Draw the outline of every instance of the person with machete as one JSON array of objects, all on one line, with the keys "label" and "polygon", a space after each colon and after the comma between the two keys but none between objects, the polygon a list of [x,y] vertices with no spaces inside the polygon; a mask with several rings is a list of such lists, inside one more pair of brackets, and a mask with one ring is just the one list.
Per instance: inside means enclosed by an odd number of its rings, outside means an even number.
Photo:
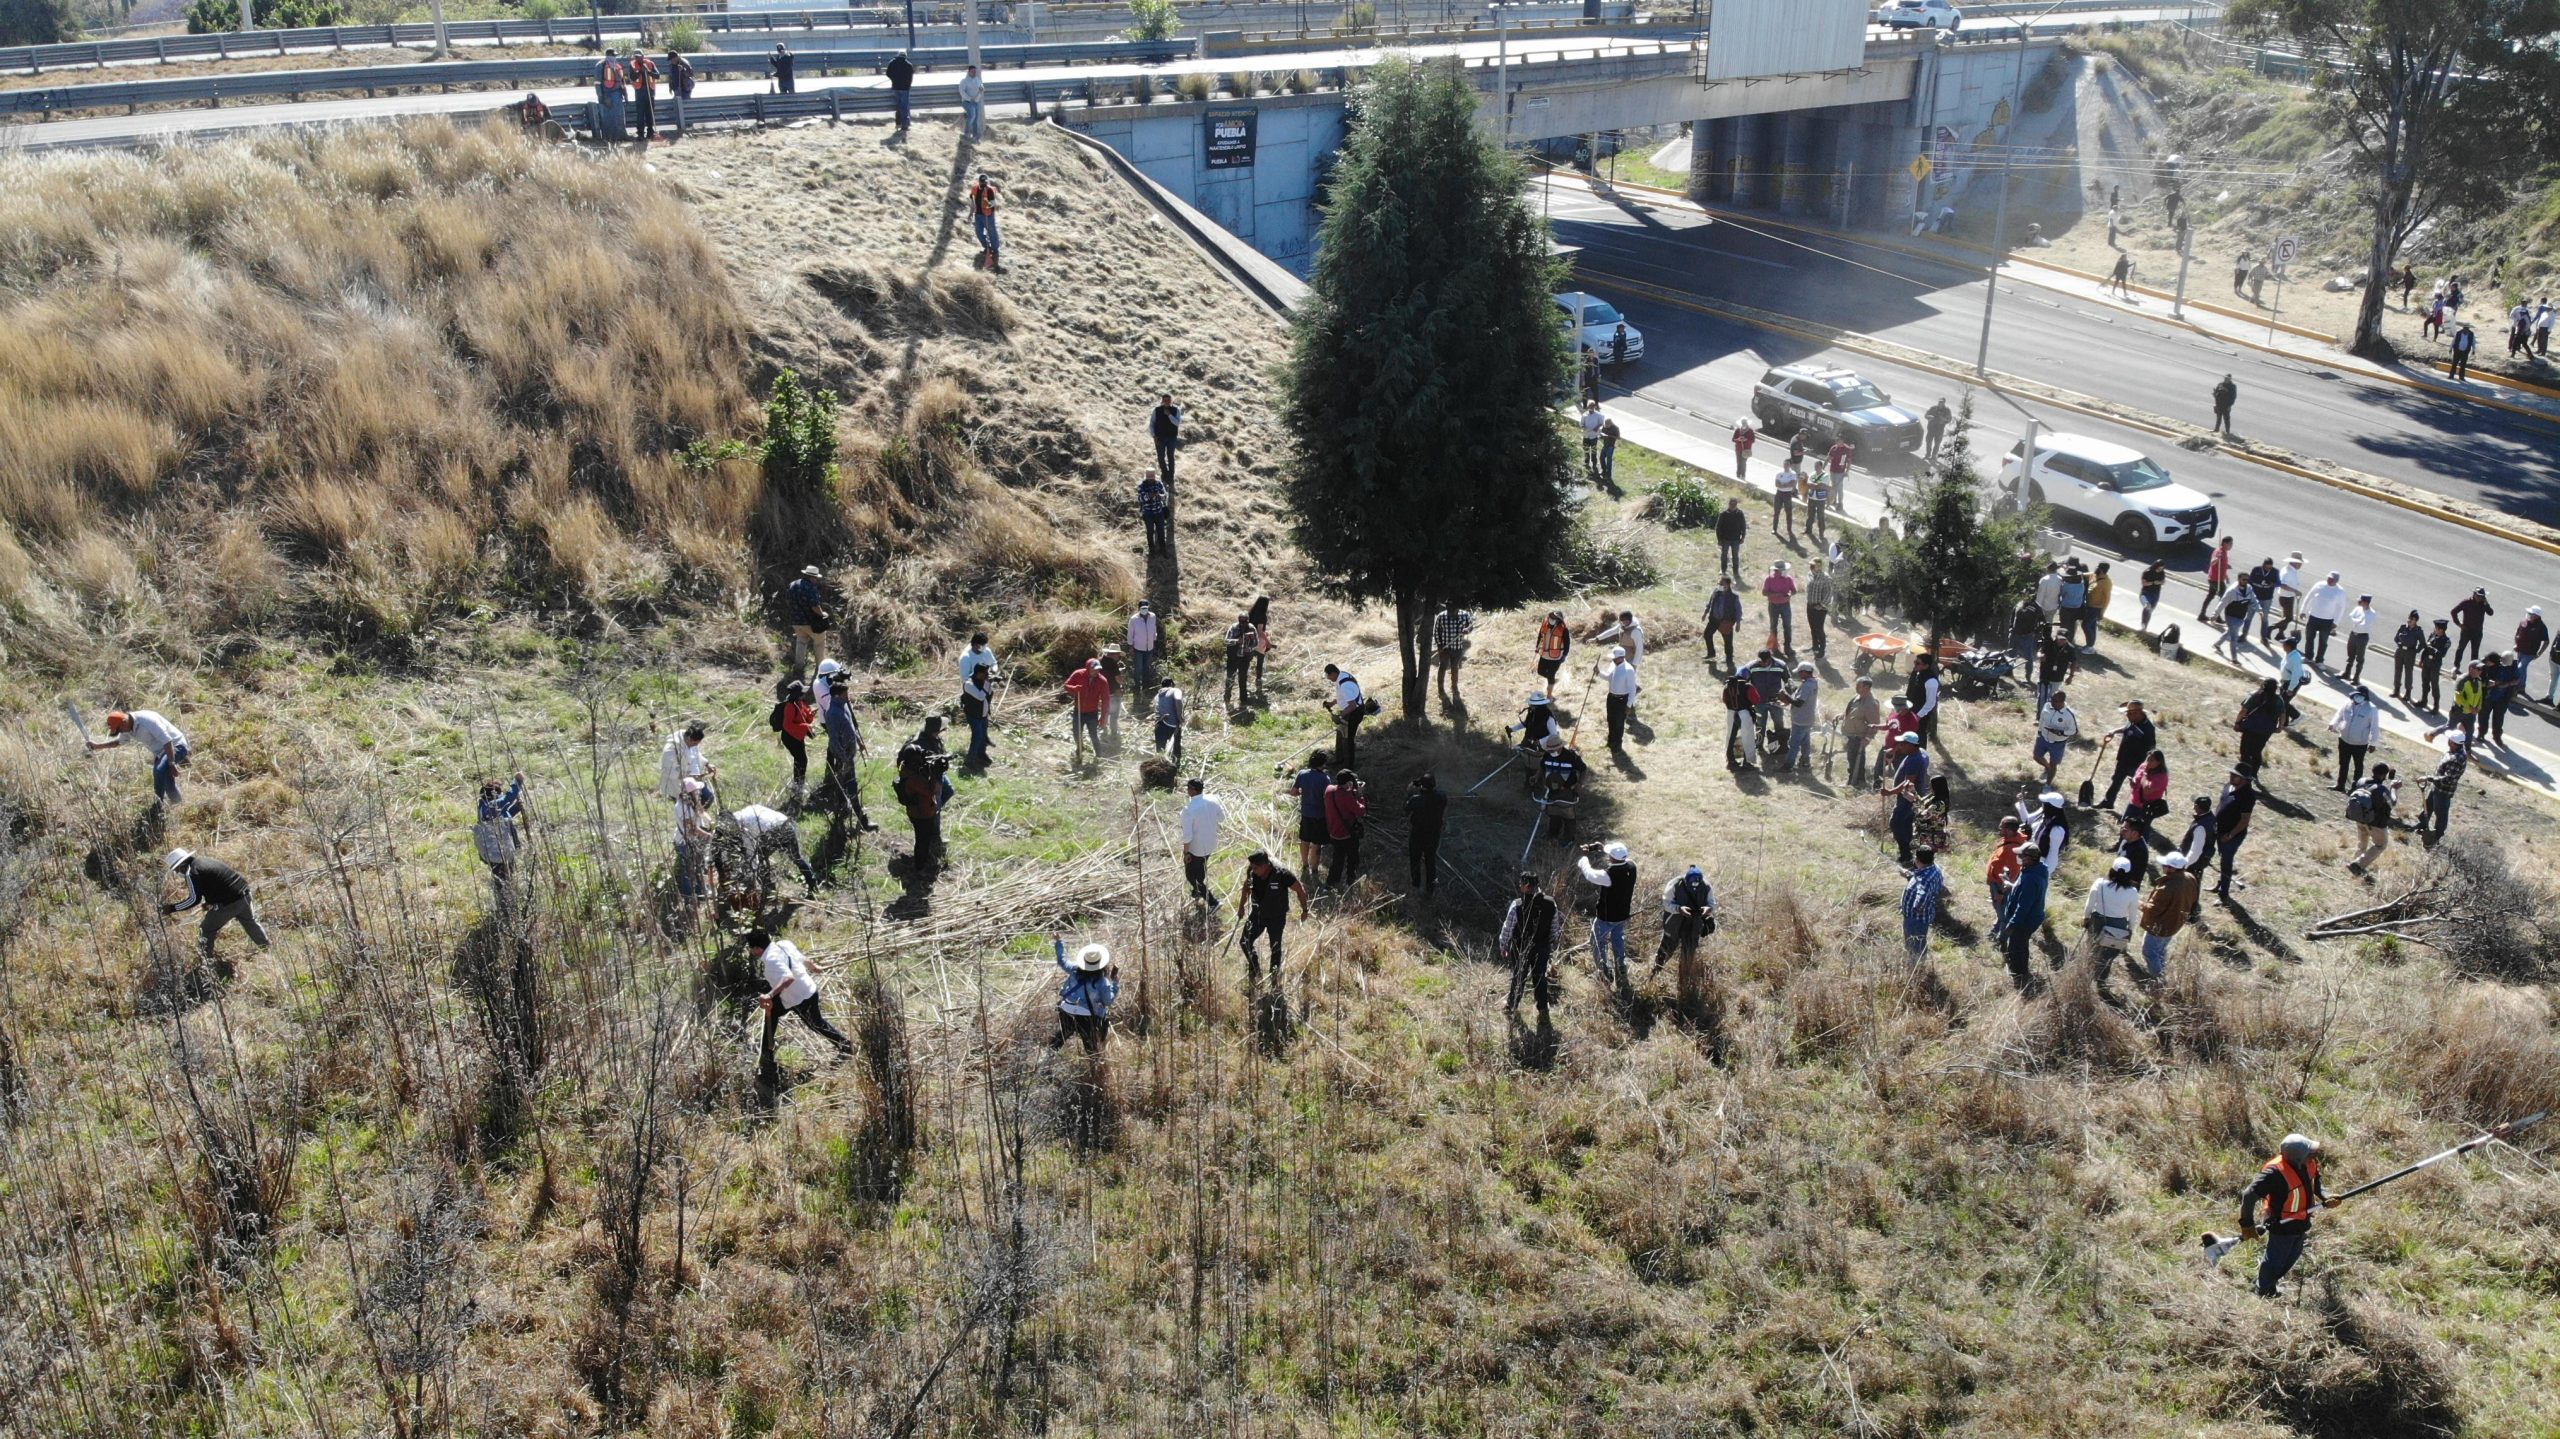
[{"label": "person with machete", "polygon": [[108,740],[87,739],[87,749],[92,752],[121,746],[130,740],[139,744],[150,756],[154,790],[158,801],[173,806],[182,801],[176,773],[191,762],[191,750],[185,735],[161,714],[147,710],[111,710],[106,717]]}]

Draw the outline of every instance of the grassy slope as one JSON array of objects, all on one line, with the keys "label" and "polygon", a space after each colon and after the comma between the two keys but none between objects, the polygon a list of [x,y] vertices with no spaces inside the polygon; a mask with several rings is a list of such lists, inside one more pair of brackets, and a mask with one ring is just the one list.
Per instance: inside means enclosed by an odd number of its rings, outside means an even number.
[{"label": "grassy slope", "polygon": [[[51,671],[14,659],[5,774],[33,887],[3,953],[19,1101],[0,1153],[13,1284],[0,1394],[31,1433],[306,1432],[384,1422],[365,1326],[422,1314],[422,1426],[488,1433],[780,1433],[1066,1427],[1104,1432],[1397,1432],[2376,1433],[2457,1413],[2478,1433],[2533,1432],[2559,1352],[2546,1323],[2560,1191],[2517,1159],[2421,1181],[2340,1220],[2314,1257],[2342,1298],[2266,1307],[2196,1273],[2191,1234],[2286,1127],[2321,1131],[2351,1176],[2560,1090],[2549,996],[2447,979],[2422,955],[2298,941],[2302,923],[2352,900],[2317,745],[2277,744],[2275,812],[2247,851],[2248,902],[2181,942],[2178,981],[2159,1008],[2071,984],[2021,1004],[1982,950],[1948,946],[1927,978],[1903,974],[1876,812],[1828,784],[1732,784],[1693,639],[1711,552],[1695,535],[1654,534],[1668,583],[1629,597],[1651,629],[1645,736],[1592,800],[1585,828],[1626,836],[1647,868],[1704,863],[1728,906],[1705,1003],[1681,1015],[1666,974],[1623,1016],[1574,974],[1554,1045],[1503,1028],[1485,926],[1530,817],[1507,776],[1454,810],[1443,904],[1365,891],[1292,932],[1291,1023],[1244,992],[1223,930],[1175,905],[1168,797],[1130,798],[1128,761],[1071,779],[1030,689],[1010,702],[996,775],[965,782],[948,830],[962,867],[930,891],[906,882],[902,842],[808,832],[838,880],[791,925],[830,974],[837,1018],[875,974],[898,999],[914,1067],[819,1066],[813,1045],[785,1046],[796,1087],[771,1118],[750,1104],[753,1029],[718,983],[736,955],[718,936],[671,942],[652,922],[664,873],[652,749],[678,714],[708,714],[732,800],[776,793],[778,758],[761,737],[764,640],[718,609],[595,644],[512,617],[445,618],[414,668],[385,672],[276,632],[167,681],[205,756],[171,833],[259,875],[280,944],[180,1023],[148,987],[193,938],[149,918],[147,870],[101,886],[83,857],[149,851],[128,756],[66,766]],[[1008,651],[1068,653],[1124,583],[1208,616],[1270,582],[1291,640],[1268,707],[1205,722],[1193,749],[1239,816],[1227,858],[1288,828],[1273,769],[1314,741],[1313,636],[1382,677],[1381,627],[1294,597],[1270,511],[1271,420],[1256,398],[1277,330],[1091,181],[1062,140],[1002,130],[990,160],[1017,195],[1001,308],[971,289],[929,203],[956,171],[947,130],[922,126],[913,156],[859,126],[687,145],[674,174],[738,275],[763,360],[822,372],[852,396],[846,501],[948,517],[1004,475],[1041,568],[1013,589],[934,544],[879,544],[872,581],[887,653],[864,709],[880,742],[945,695],[951,613],[1004,623]],[[479,949],[485,894],[463,832],[469,778],[520,763],[536,774],[541,1070],[511,1090]],[[1527,665],[1528,617],[1487,617],[1463,727],[1383,730],[1362,747],[1380,809],[1371,868],[1393,878],[1402,779],[1425,762],[1461,787],[1488,769]],[[1147,388],[1179,373],[1211,437],[1189,461],[1181,573],[1139,574],[1119,508]],[[1049,925],[1109,938],[1129,969],[1124,1032],[1099,1083],[1043,1049]],[[2012,703],[1957,711],[1956,915],[1978,926],[1981,836],[2024,768],[2025,715]],[[2118,637],[2081,708],[2149,694],[2189,786],[2228,745],[2219,675],[2164,665]],[[656,1084],[640,1256],[623,1306],[612,1234],[634,1171],[629,1120]],[[817,308],[802,276],[816,269],[912,280],[915,308]],[[266,1231],[246,1234],[211,1153],[284,1183]],[[2542,809],[2480,785],[2460,822],[2521,837],[2548,832]],[[883,454],[967,434],[912,493]],[[1025,430],[1073,462],[1012,470],[1006,435]],[[1629,454],[1630,511],[1668,467]],[[907,1155],[883,1131],[904,1113],[926,1141]],[[863,1038],[899,1051],[874,1002]]]}]

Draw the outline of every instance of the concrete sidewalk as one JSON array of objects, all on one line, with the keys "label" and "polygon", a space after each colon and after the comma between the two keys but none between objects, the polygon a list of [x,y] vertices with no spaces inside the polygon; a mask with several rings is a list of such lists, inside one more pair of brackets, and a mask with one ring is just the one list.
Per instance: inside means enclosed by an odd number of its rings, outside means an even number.
[{"label": "concrete sidewalk", "polygon": [[[2178,624],[2187,660],[2255,679],[2278,677],[2281,655],[2251,641],[2236,662],[2207,650],[2221,632],[2193,618],[2205,599],[2201,586],[2173,579],[2164,590],[2154,621]],[[1602,407],[1617,421],[1625,440],[1732,483],[1735,479],[1731,446],[1705,441],[1627,411],[1646,402],[1622,397]],[[2473,770],[2507,779],[2546,798],[2560,799],[2560,755],[2530,744],[2515,743],[2508,747],[2476,746]],[[2388,696],[2389,652],[2377,644],[2368,665],[2369,684],[2387,732],[2432,753],[2442,755],[2447,746],[2424,736],[2435,720]],[[1837,510],[1843,520],[1873,529],[1885,519],[1888,478],[1854,470],[1846,501]],[[2295,702],[2322,727],[2346,703],[2348,686],[2331,671],[2316,670]],[[2140,604],[2133,573],[2118,576],[2106,617],[2121,643],[2138,643]],[[1773,496],[1776,462],[1757,458],[1750,477],[1740,482],[1746,489]],[[2071,552],[2066,537],[2047,531],[2057,557]],[[2090,553],[2083,558],[2125,564],[2119,557]],[[1754,516],[1754,526],[1765,523],[1765,516]]]}]

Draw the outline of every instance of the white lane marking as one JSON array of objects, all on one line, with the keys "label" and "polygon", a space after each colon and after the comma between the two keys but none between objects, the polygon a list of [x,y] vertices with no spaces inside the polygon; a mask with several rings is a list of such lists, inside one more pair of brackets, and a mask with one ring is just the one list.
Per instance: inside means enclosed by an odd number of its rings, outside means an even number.
[{"label": "white lane marking", "polygon": [[[2511,580],[2485,575],[2445,563],[2440,559],[2414,553],[2376,542],[2375,548],[2479,581],[2486,585],[2497,585],[2513,594],[2517,592]],[[2553,603],[2550,598],[2533,592],[2522,592],[2527,600],[2545,603]]]}]

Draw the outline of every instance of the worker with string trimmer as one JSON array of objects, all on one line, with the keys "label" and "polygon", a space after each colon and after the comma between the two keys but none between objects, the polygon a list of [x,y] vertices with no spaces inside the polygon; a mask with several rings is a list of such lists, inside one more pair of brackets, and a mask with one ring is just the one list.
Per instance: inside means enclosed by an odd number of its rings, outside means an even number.
[{"label": "worker with string trimmer", "polygon": [[[2240,1234],[2228,1237],[2205,1233],[2202,1244],[2213,1266],[2244,1240],[2264,1236],[2268,1242],[2258,1270],[2256,1292],[2263,1297],[2275,1297],[2279,1280],[2298,1262],[2310,1234],[2314,1208],[2330,1208],[2447,1160],[2517,1135],[2546,1119],[2546,1110],[2495,1127],[2450,1148],[2331,1197],[2322,1187],[2319,1144],[2300,1133],[2288,1134],[2280,1143],[2278,1154],[2267,1162],[2240,1198]],[[2257,1224],[2260,1201],[2265,1201],[2265,1228]]]}]

